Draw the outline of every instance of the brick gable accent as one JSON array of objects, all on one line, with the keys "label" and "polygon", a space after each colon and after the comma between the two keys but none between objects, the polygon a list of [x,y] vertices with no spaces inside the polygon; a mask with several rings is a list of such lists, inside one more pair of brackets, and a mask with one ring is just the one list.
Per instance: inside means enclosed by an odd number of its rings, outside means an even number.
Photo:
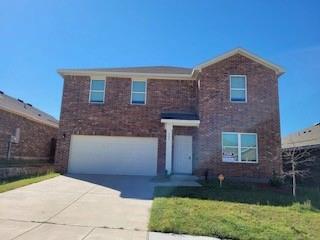
[{"label": "brick gable accent", "polygon": [[[199,107],[200,125],[198,133],[199,143],[199,159],[198,168],[203,171],[208,168],[215,174],[223,173],[228,176],[266,178],[271,176],[273,171],[279,173],[281,169],[280,144],[280,128],[279,115],[278,86],[277,77],[275,72],[239,54],[205,68],[201,73],[201,88],[199,92]],[[231,132],[245,132],[258,134],[258,149],[259,161],[257,164],[253,163],[222,163],[222,154],[221,131]],[[248,96],[247,103],[231,103],[229,94],[229,75],[246,75]]]}]

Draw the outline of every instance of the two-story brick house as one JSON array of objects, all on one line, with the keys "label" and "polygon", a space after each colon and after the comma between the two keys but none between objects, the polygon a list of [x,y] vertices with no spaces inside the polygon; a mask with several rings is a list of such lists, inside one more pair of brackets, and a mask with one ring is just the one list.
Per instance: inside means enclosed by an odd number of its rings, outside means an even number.
[{"label": "two-story brick house", "polygon": [[213,174],[222,173],[226,176],[266,179],[274,173],[279,173],[281,169],[278,85],[278,77],[284,72],[280,67],[242,49],[236,49],[193,68],[167,67],[143,67],[92,69],[63,69],[58,71],[64,79],[64,85],[58,142],[56,157],[56,164],[64,171],[75,173],[141,175],[182,174],[201,174],[207,169]]}]

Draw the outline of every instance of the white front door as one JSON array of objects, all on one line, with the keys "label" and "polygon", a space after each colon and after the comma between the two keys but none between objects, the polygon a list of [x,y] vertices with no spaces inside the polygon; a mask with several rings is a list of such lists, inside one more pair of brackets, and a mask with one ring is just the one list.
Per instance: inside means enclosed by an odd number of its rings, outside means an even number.
[{"label": "white front door", "polygon": [[192,174],[192,136],[179,135],[175,135],[177,136],[174,136],[174,148],[173,169],[173,173],[188,174]]}]

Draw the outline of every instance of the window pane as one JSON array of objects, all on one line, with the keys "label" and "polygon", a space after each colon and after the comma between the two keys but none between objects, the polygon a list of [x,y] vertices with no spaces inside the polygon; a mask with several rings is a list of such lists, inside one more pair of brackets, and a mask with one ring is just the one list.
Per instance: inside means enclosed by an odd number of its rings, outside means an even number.
[{"label": "window pane", "polygon": [[133,81],[133,92],[145,92],[145,82],[143,81]]},{"label": "window pane", "polygon": [[245,90],[231,90],[231,101],[245,102],[246,98],[245,100]]},{"label": "window pane", "polygon": [[132,96],[132,103],[139,104],[144,104],[145,102],[145,94],[143,93],[133,93]]},{"label": "window pane", "polygon": [[241,148],[241,161],[245,161],[254,162],[257,160],[256,157],[256,148]]},{"label": "window pane", "polygon": [[228,133],[224,133],[223,136],[223,146],[238,146],[238,135],[236,134]]},{"label": "window pane", "polygon": [[231,79],[231,88],[243,88],[244,90],[245,86],[245,77],[238,77],[232,76]]},{"label": "window pane", "polygon": [[227,147],[223,148],[223,161],[228,162],[233,162],[238,161],[238,148],[232,148]]},{"label": "window pane", "polygon": [[104,89],[104,82],[106,81],[102,80],[92,80],[91,85],[91,90],[99,90],[103,91]]},{"label": "window pane", "polygon": [[90,102],[97,103],[102,103],[104,100],[104,92],[91,92],[90,98]]},{"label": "window pane", "polygon": [[256,135],[254,134],[241,134],[241,147],[256,147]]}]

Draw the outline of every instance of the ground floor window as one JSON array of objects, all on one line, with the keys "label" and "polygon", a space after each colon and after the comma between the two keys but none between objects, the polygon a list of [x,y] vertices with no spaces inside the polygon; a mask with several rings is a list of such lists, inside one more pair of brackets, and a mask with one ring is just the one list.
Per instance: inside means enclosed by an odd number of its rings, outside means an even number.
[{"label": "ground floor window", "polygon": [[238,162],[253,163],[258,161],[257,133],[242,133],[226,132],[222,132],[222,158],[223,162]]}]

